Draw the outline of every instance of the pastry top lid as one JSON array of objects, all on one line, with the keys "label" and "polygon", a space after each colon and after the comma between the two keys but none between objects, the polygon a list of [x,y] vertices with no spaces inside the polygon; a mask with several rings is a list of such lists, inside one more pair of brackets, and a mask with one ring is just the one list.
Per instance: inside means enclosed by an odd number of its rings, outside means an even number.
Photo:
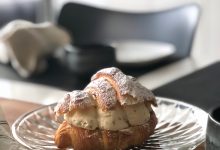
[{"label": "pastry top lid", "polygon": [[83,109],[94,106],[94,107],[98,107],[104,110],[108,110],[114,108],[118,103],[122,106],[128,105],[132,105],[140,103],[146,103],[148,102],[154,105],[156,105],[155,97],[153,93],[145,87],[140,84],[134,77],[125,75],[122,71],[114,67],[106,68],[99,71],[91,77],[91,81],[84,90],[76,90],[66,94],[58,103],[55,109],[56,114],[62,114],[66,113],[75,109]]},{"label": "pastry top lid", "polygon": [[[92,81],[102,77],[108,80],[112,85],[115,89],[117,93],[117,96],[122,106],[123,105],[130,105],[142,102],[148,101],[155,105],[156,105],[156,102],[154,94],[148,89],[140,84],[137,80],[137,79],[131,76],[125,75],[122,71],[115,67],[110,67],[112,68],[106,68],[99,71],[95,74],[93,75],[91,79]],[[129,96],[133,98],[133,101],[128,100],[126,97],[130,97]]]},{"label": "pastry top lid", "polygon": [[85,91],[86,91],[92,95],[93,95],[94,99],[96,99],[97,105],[99,107],[105,110],[107,110],[113,108],[117,103],[116,91],[115,90],[113,86],[104,78],[101,77],[97,79],[90,82],[85,89]]},{"label": "pastry top lid", "polygon": [[92,97],[85,91],[81,90],[76,90],[71,92],[70,92],[64,95],[64,97],[58,101],[58,104],[56,106],[54,111],[55,111],[57,115],[66,113],[73,110],[74,109],[84,109],[93,106],[97,105],[96,104],[96,103]]}]

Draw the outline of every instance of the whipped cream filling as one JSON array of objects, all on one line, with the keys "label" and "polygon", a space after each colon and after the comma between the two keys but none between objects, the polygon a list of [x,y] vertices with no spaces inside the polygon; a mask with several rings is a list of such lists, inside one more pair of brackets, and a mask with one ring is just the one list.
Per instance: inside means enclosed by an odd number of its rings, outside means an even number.
[{"label": "whipped cream filling", "polygon": [[76,111],[72,111],[68,113],[64,114],[64,119],[69,123],[75,126],[91,130],[95,130],[99,125],[97,118],[97,111],[95,107],[91,107],[88,109],[80,109]]},{"label": "whipped cream filling", "polygon": [[127,121],[127,118],[124,112],[122,111],[124,110],[119,107],[121,106],[116,106],[114,110],[103,111],[102,109],[98,109],[98,118],[97,118],[99,123],[99,127],[100,129],[111,130],[116,130],[123,129],[129,127],[129,125]]},{"label": "whipped cream filling", "polygon": [[95,107],[91,107],[87,109],[81,109],[67,113],[64,115],[64,119],[69,123],[75,126],[91,130],[100,129],[111,130],[115,131],[128,128],[129,126],[133,126],[145,124],[149,119],[150,117],[150,113],[148,107],[143,103],[139,103],[139,104],[124,106],[123,107],[118,105],[113,109],[111,110],[103,110]]},{"label": "whipped cream filling", "polygon": [[128,120],[130,125],[134,126],[137,125],[141,125],[145,123],[149,120],[150,116],[150,113],[147,107],[143,104],[137,104],[135,105],[130,105],[125,107],[124,109]]}]

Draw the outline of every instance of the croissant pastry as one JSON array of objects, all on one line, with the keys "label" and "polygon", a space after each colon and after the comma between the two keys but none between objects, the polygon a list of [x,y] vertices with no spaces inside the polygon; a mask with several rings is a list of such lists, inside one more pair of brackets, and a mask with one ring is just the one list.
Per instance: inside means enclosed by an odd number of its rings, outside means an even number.
[{"label": "croissant pastry", "polygon": [[55,112],[57,116],[64,115],[64,120],[55,133],[55,143],[60,148],[72,147],[76,150],[121,150],[142,144],[154,132],[157,122],[156,115],[151,107],[152,105],[157,106],[155,98],[152,92],[140,84],[135,78],[123,74],[122,71],[114,67],[102,69],[92,76],[91,81],[85,88],[84,90],[76,90],[66,94],[63,99],[60,100],[55,108]]}]

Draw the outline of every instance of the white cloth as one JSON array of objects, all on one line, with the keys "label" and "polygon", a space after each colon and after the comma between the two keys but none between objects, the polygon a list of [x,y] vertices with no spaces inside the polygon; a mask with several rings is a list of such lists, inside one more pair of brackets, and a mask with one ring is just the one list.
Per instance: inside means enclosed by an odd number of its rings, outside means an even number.
[{"label": "white cloth", "polygon": [[44,71],[46,68],[46,64],[45,57],[55,52],[55,50],[70,43],[71,39],[68,33],[64,30],[48,22],[39,24],[35,24],[27,21],[21,20],[16,20],[9,23],[1,29],[0,34],[0,62],[5,63],[11,62],[14,69],[23,77],[28,77],[35,73]]}]

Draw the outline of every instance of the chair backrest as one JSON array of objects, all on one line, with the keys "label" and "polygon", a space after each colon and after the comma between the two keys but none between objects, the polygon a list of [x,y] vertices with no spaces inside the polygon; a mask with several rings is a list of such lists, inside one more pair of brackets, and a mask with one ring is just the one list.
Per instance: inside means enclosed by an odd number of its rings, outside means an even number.
[{"label": "chair backrest", "polygon": [[74,44],[78,45],[101,44],[109,44],[116,41],[134,39],[157,41],[170,43],[174,45],[176,49],[176,53],[171,56],[171,58],[176,59],[182,58],[188,56],[190,53],[195,32],[198,22],[200,14],[200,7],[196,4],[189,4],[175,8],[167,10],[156,12],[136,13],[132,13],[116,11],[98,8],[93,7],[75,3],[66,3],[60,13],[58,20],[58,24],[63,27],[67,29],[72,35],[74,39]]}]

